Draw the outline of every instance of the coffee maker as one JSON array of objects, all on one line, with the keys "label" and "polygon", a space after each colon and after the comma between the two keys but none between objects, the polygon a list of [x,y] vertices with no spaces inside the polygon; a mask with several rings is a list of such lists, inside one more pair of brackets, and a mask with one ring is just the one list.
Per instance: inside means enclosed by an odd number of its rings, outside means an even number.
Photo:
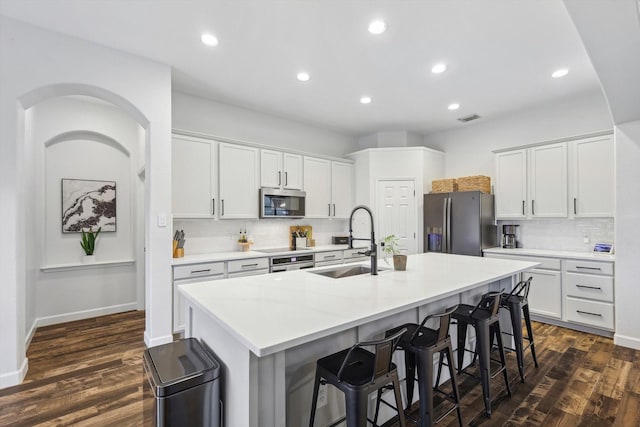
[{"label": "coffee maker", "polygon": [[508,225],[506,224],[502,226],[503,230],[502,239],[502,247],[504,248],[513,249],[518,247],[517,239],[517,234],[516,230],[519,225],[513,225],[515,224]]}]

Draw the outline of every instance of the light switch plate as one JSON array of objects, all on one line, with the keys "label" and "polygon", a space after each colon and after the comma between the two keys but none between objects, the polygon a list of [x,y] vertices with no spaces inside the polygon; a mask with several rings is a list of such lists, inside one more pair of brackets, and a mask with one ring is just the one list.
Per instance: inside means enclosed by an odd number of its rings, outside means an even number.
[{"label": "light switch plate", "polygon": [[167,225],[167,218],[166,214],[159,214],[158,217],[158,226],[161,227],[166,227]]}]

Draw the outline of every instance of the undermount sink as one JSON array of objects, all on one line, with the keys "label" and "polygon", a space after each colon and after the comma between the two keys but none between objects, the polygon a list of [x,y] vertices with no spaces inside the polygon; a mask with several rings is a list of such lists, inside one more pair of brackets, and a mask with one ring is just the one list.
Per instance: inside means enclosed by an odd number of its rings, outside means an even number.
[{"label": "undermount sink", "polygon": [[[321,275],[332,278],[341,278],[364,274],[370,274],[371,268],[366,266],[359,265],[355,266],[351,266],[339,267],[323,270],[317,271],[308,271],[311,273]],[[378,272],[379,271],[387,270],[384,268],[378,268]]]}]

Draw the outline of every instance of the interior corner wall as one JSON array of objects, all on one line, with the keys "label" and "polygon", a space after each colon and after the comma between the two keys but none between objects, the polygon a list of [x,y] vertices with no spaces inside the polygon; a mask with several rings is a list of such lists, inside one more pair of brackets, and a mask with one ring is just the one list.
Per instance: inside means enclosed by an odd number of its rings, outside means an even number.
[{"label": "interior corner wall", "polygon": [[493,150],[508,148],[612,129],[613,123],[604,97],[600,89],[518,112],[491,120],[474,122],[459,125],[459,129],[430,134],[424,136],[424,145],[446,152],[445,174],[449,177],[485,175],[495,180],[495,175]]},{"label": "interior corner wall", "polygon": [[616,228],[615,232],[616,254],[615,279],[615,293],[616,329],[614,340],[616,344],[640,350],[640,332],[638,328],[640,321],[640,312],[637,307],[637,303],[640,299],[640,287],[637,282],[640,275],[640,244],[640,194],[640,133],[640,120],[628,123],[620,124],[615,128],[616,159]]},{"label": "interior corner wall", "polygon": [[32,175],[37,177],[33,189],[36,197],[27,201],[27,210],[36,212],[35,222],[29,227],[37,230],[32,246],[34,250],[26,254],[29,265],[36,265],[36,319],[39,326],[124,311],[137,308],[136,276],[134,264],[104,267],[92,266],[89,270],[65,269],[43,272],[39,267],[80,264],[83,253],[78,233],[61,233],[61,178],[116,181],[116,230],[112,232],[102,231],[98,237],[95,255],[98,262],[115,262],[135,259],[135,231],[134,216],[137,201],[135,194],[136,166],[139,162],[139,125],[116,107],[97,102],[67,97],[58,97],[49,99],[31,108],[29,119],[25,121],[31,140],[27,141],[37,159]]},{"label": "interior corner wall", "polygon": [[173,121],[173,127],[177,129],[249,142],[268,145],[280,148],[337,157],[341,157],[358,149],[357,141],[354,137],[307,124],[292,121],[246,109],[221,103],[189,95],[179,92],[174,92],[172,101]]},{"label": "interior corner wall", "polygon": [[157,221],[149,220],[171,213],[171,193],[165,190],[171,187],[171,68],[167,66],[86,41],[56,33],[0,16],[0,155],[0,221],[5,227],[2,244],[6,250],[0,258],[0,270],[3,274],[0,290],[3,296],[0,300],[0,340],[4,349],[0,354],[0,388],[19,383],[26,372],[27,362],[25,355],[25,273],[26,269],[25,228],[27,180],[25,176],[24,111],[38,102],[53,96],[66,95],[84,95],[97,96],[122,108],[146,129],[146,178],[145,186],[146,248],[145,276],[147,297],[145,340],[150,346],[172,341],[171,310],[172,306],[170,228],[157,226]]}]

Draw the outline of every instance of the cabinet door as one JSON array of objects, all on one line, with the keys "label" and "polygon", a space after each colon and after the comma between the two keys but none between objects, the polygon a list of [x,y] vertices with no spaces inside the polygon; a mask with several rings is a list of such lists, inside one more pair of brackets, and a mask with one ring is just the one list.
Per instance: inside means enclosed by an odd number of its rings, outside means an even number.
[{"label": "cabinet door", "polygon": [[332,214],[330,193],[331,191],[331,162],[327,160],[304,156],[304,161],[303,176],[304,190],[306,193],[306,212],[305,217],[310,218],[327,218]]},{"label": "cabinet door", "polygon": [[225,143],[221,143],[219,155],[220,209],[220,219],[247,218],[258,218],[259,183],[258,178],[258,148]]},{"label": "cabinet door", "polygon": [[529,149],[530,165],[529,171],[530,193],[530,207],[531,217],[567,217],[567,188],[568,184],[567,163],[567,143],[560,143],[536,147]]},{"label": "cabinet door", "polygon": [[216,218],[216,196],[217,184],[215,166],[217,142],[208,140],[186,137],[178,137],[174,136],[172,140],[172,213],[174,218]]},{"label": "cabinet door", "polygon": [[572,194],[570,202],[570,208],[575,217],[614,217],[614,196],[615,192],[614,181],[614,151],[613,136],[607,136],[574,141],[570,143],[571,149],[571,184]]},{"label": "cabinet door", "polygon": [[331,191],[332,197],[331,216],[337,218],[349,218],[353,205],[353,192],[352,188],[353,184],[353,168],[352,164],[337,162],[332,162],[331,175]]},{"label": "cabinet door", "polygon": [[280,188],[283,179],[282,174],[282,152],[277,151],[261,149],[260,152],[261,159],[260,164],[260,177],[261,175],[260,186],[263,187]]},{"label": "cabinet door", "polygon": [[289,153],[283,153],[283,178],[282,184],[284,189],[294,189],[301,190],[303,187],[302,183],[303,173],[303,162],[302,157],[303,156]]},{"label": "cabinet door", "polygon": [[498,219],[523,218],[527,216],[527,153],[524,149],[495,154],[496,166],[496,177],[495,192],[496,216]]},{"label": "cabinet door", "polygon": [[529,277],[533,277],[528,298],[530,313],[552,318],[561,319],[562,315],[562,300],[561,273],[558,271],[551,271],[536,269],[524,273],[525,281]]}]

